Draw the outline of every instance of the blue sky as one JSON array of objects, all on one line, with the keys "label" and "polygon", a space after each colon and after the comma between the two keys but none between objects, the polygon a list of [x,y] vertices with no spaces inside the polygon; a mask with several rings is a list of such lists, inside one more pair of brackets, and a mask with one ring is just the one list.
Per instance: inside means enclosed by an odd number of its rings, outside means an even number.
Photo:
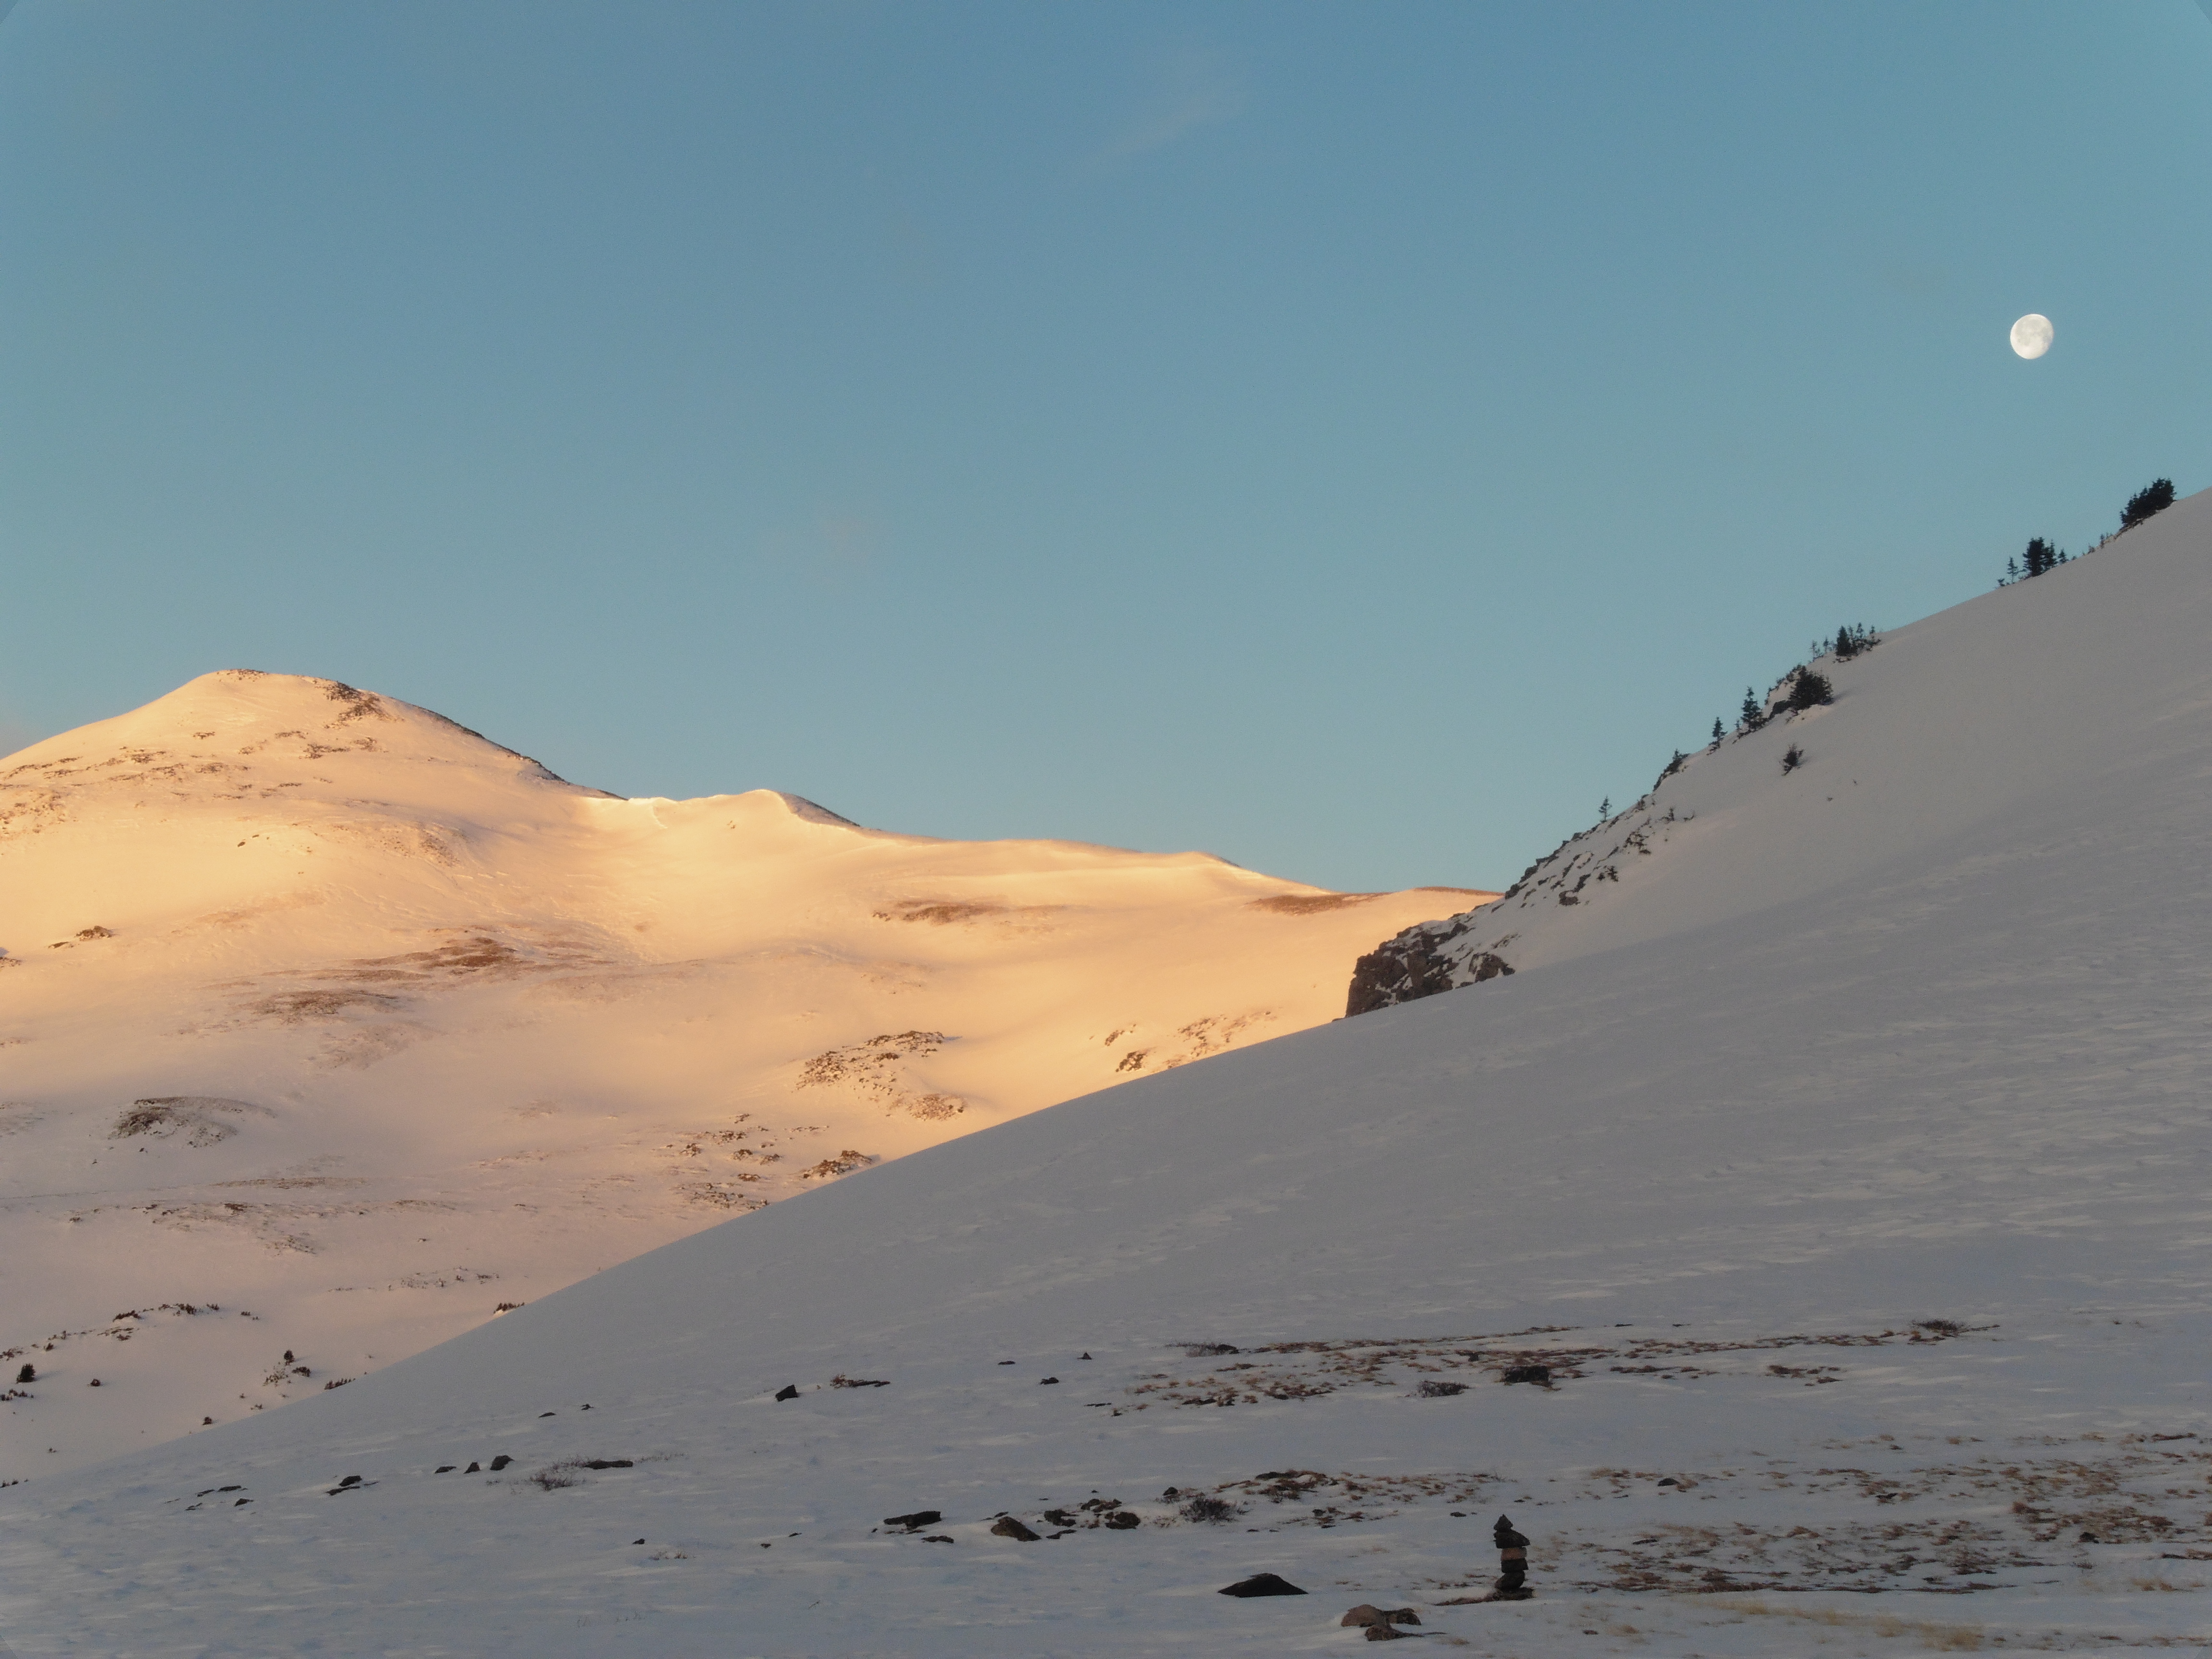
[{"label": "blue sky", "polygon": [[[211,667],[246,665],[336,677],[434,707],[582,781],[635,795],[787,788],[879,826],[951,836],[1051,836],[1221,855],[1329,887],[1498,884],[1658,770],[1841,622],[1895,625],[1982,592],[2032,534],[2081,547],[2151,477],[2212,483],[2212,21],[2190,0],[2081,4],[347,4],[23,0],[0,27],[0,732],[21,742],[137,705]],[[2021,362],[2005,331],[2030,309],[2056,322],[2051,354]]]}]

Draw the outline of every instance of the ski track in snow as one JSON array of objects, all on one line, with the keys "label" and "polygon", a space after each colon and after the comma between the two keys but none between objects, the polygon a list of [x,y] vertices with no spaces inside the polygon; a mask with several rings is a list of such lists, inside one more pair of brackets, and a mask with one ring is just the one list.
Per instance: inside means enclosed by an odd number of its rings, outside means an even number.
[{"label": "ski track in snow", "polygon": [[[1799,737],[1812,763],[1785,779],[1752,740],[1705,757],[1666,786],[1736,790],[1756,830],[1684,840],[1652,860],[1651,893],[1720,890],[1735,872],[1759,903],[1629,905],[1509,978],[1249,1047],[928,1148],[624,1263],[330,1395],[0,1495],[0,1628],[20,1655],[1057,1655],[1340,1652],[1363,1638],[1336,1621],[1354,1602],[1415,1606],[1424,1640],[1498,1656],[2204,1650],[2212,1581],[2212,883],[2203,856],[2212,786],[2212,500],[2200,497],[2073,566],[1892,634]],[[1532,1536],[1533,1601],[1465,1605],[1497,1570],[1488,1527],[1502,1513]],[[1887,792],[1887,828],[1831,811],[1826,775]],[[1214,1592],[1264,1570],[1310,1595],[1243,1601]],[[1237,1509],[1220,1525],[1181,1517],[1194,1493]],[[1022,1543],[989,1532],[1000,1511],[1052,1536]],[[884,1517],[933,1508],[942,1524],[895,1533]],[[1548,1365],[1551,1387],[1502,1382],[1526,1363]]]}]

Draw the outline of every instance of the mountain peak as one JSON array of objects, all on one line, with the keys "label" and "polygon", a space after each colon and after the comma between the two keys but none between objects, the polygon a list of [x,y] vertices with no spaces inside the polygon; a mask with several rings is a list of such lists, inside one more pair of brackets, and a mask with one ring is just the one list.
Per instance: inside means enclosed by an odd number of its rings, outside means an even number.
[{"label": "mountain peak", "polygon": [[58,735],[0,760],[0,786],[81,788],[88,785],[192,781],[218,789],[245,778],[294,787],[297,762],[313,763],[322,769],[359,765],[367,757],[383,757],[382,771],[426,762],[604,797],[606,792],[569,784],[542,764],[432,710],[329,678],[227,668],[202,675],[136,710]]}]

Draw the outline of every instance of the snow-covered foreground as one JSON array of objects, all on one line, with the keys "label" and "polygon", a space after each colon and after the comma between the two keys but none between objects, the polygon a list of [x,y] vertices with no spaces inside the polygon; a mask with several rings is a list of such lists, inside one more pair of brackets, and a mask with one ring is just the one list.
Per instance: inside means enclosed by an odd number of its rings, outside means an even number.
[{"label": "snow-covered foreground", "polygon": [[[1061,842],[960,843],[869,831],[772,791],[691,801],[623,800],[577,787],[426,710],[323,680],[226,672],[0,763],[0,1481],[39,1475],[241,1417],[376,1369],[669,1239],[877,1163],[1063,1099],[1338,1015],[1351,963],[1382,933],[1467,902],[1462,894],[1328,895],[1193,854],[1162,857]],[[6,1386],[27,1359],[40,1380]]]},{"label": "snow-covered foreground", "polygon": [[[1732,867],[1763,901],[1447,994],[1240,1050],[935,1146],[631,1261],[331,1395],[0,1496],[0,1630],[19,1654],[1056,1655],[1343,1651],[1363,1638],[1336,1621],[1354,1602],[1416,1606],[1427,1639],[1492,1655],[1771,1654],[2200,1647],[2212,1643],[2212,501],[2188,501],[2091,560],[1894,633],[1797,732],[1808,764],[1736,775],[1738,744],[1669,780],[1683,813],[1725,785],[1761,830],[1685,840],[1681,888]],[[1504,1512],[1534,1538],[1532,1602],[1467,1604],[1495,1569],[1488,1523]],[[1264,1570],[1310,1594],[1247,1601],[1214,1592]],[[1028,1543],[989,1530],[1001,1511],[1046,1536]],[[1185,1519],[1193,1496],[1224,1500],[1229,1520]],[[1771,874],[1778,861],[1815,873],[1794,896]],[[1529,1363],[1549,1366],[1550,1388],[1500,1381]]]}]

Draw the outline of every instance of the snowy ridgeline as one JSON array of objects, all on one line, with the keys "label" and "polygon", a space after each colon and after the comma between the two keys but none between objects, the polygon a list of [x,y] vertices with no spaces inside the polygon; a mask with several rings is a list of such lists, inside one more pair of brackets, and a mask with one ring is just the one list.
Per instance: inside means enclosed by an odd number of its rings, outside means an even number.
[{"label": "snowy ridgeline", "polygon": [[[1698,817],[1681,787],[1668,792],[1669,783],[1730,744],[1766,735],[1758,751],[1778,761],[1780,777],[1796,773],[1808,757],[1793,734],[1798,723],[1834,703],[1837,659],[1831,653],[1794,669],[1774,685],[1754,710],[1749,707],[1733,733],[1717,738],[1695,757],[1678,753],[1650,791],[1629,808],[1571,837],[1534,864],[1496,901],[1455,916],[1418,923],[1376,947],[1356,963],[1347,995],[1347,1018],[1510,975],[1517,970],[1504,951],[1546,929],[1553,910],[1601,902],[1609,896],[1605,884],[1640,883],[1643,859],[1653,857]],[[1881,642],[1877,635],[1858,641],[1849,659],[1855,661]]]},{"label": "snowy ridgeline", "polygon": [[2002,591],[1882,636],[1850,629],[1835,648],[1784,675],[1727,735],[1668,765],[1648,794],[1534,863],[1500,899],[1450,918],[1419,922],[1378,945],[1356,965],[1346,1004],[1352,1016],[1640,940],[1673,934],[1839,884],[1914,854],[1931,836],[1983,822],[1997,827],[2014,805],[2038,789],[2059,787],[2068,767],[2095,767],[2112,721],[2157,716],[2163,664],[2141,656],[2141,631],[2170,632],[2137,612],[2153,583],[2195,580],[2206,506],[2201,501],[2108,540],[2094,561],[2051,568],[2049,580]]},{"label": "snowy ridgeline", "polygon": [[[258,1418],[0,1493],[0,1633],[30,1655],[1094,1655],[1337,1652],[1365,1636],[1338,1622],[1355,1605],[1416,1610],[1421,1639],[1495,1654],[1729,1656],[2196,1648],[2212,1620],[2212,1258],[2205,1254],[2212,902],[2203,848],[2212,787],[2212,511],[2190,501],[2102,554],[1897,633],[1836,674],[1833,705],[1698,759],[1643,810],[1675,821],[1651,855],[1528,925],[1512,977],[1242,1048],[915,1152],[624,1263],[357,1382]],[[1500,1514],[1530,1537],[1532,1601],[1485,1604]],[[1308,1593],[1246,1601],[1216,1592],[1265,1571]],[[1783,777],[1775,739],[1806,757]]]}]

